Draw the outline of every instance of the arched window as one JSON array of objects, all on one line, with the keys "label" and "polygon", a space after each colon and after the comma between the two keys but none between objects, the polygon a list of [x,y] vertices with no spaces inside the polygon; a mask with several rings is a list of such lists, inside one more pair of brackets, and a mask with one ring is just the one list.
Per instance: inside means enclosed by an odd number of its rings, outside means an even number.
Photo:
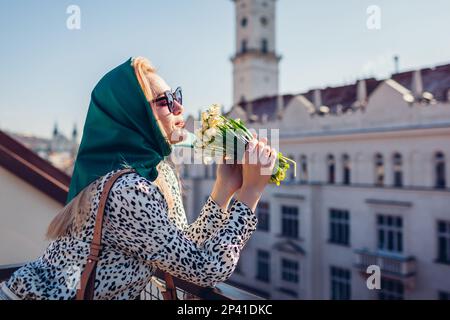
[{"label": "arched window", "polygon": [[342,180],[344,185],[349,185],[351,180],[351,173],[350,162],[350,158],[348,154],[344,154],[342,157],[342,169],[343,169],[342,173],[343,175]]},{"label": "arched window", "polygon": [[246,27],[248,23],[248,19],[245,17],[244,16],[241,20],[241,25],[242,27]]},{"label": "arched window", "polygon": [[302,155],[300,158],[300,166],[301,172],[300,176],[301,182],[307,182],[308,180],[308,170],[307,157],[306,155]]},{"label": "arched window", "polygon": [[335,160],[334,156],[330,154],[327,158],[328,172],[328,183],[333,184],[335,183]]},{"label": "arched window", "polygon": [[403,179],[402,160],[402,155],[399,153],[395,153],[393,157],[393,170],[394,186],[397,187],[402,187],[403,185]]},{"label": "arched window", "polygon": [[262,39],[261,44],[261,50],[263,53],[267,53],[268,51],[268,43],[267,39]]},{"label": "arched window", "polygon": [[247,40],[243,39],[245,40],[242,40],[241,45],[241,52],[243,53],[247,52]]},{"label": "arched window", "polygon": [[435,187],[438,188],[446,188],[446,176],[445,159],[445,155],[441,152],[437,152],[435,155],[434,161],[434,165],[435,169],[434,168],[435,174]]},{"label": "arched window", "polygon": [[375,162],[375,183],[377,186],[381,186],[384,185],[384,162],[383,155],[379,153],[377,153],[374,160]]}]

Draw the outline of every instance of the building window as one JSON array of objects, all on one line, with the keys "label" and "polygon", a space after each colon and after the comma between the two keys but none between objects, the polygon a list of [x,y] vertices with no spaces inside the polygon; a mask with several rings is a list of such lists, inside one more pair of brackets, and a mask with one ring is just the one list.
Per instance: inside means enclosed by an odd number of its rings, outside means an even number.
[{"label": "building window", "polygon": [[299,227],[299,215],[298,208],[296,207],[286,206],[282,206],[282,236],[286,237],[291,238],[297,239],[299,235],[298,233]]},{"label": "building window", "polygon": [[375,184],[378,186],[383,186],[384,184],[384,162],[383,155],[378,153],[378,154],[375,155]]},{"label": "building window", "polygon": [[330,266],[330,291],[331,289],[330,295],[332,300],[351,300],[351,270]]},{"label": "building window", "polygon": [[295,291],[287,288],[278,288],[279,291],[294,298],[298,298],[298,292]]},{"label": "building window", "polygon": [[450,292],[440,291],[438,293],[438,299],[441,300],[450,300]]},{"label": "building window", "polygon": [[379,292],[379,299],[382,300],[403,300],[404,298],[404,287],[403,283],[397,280],[382,278],[381,281],[381,288]]},{"label": "building window", "polygon": [[263,16],[263,17],[260,18],[261,25],[265,27],[265,25],[266,27],[268,23],[268,19],[267,18]]},{"label": "building window", "polygon": [[378,235],[378,250],[385,251],[395,253],[399,253],[403,252],[403,222],[401,217],[389,215],[377,215]]},{"label": "building window", "polygon": [[403,185],[403,181],[402,162],[402,158],[401,154],[397,153],[395,153],[393,157],[393,166],[394,186],[397,187],[402,187]]},{"label": "building window", "polygon": [[261,281],[268,282],[270,281],[270,253],[267,251],[262,250],[258,250],[257,253],[257,279]]},{"label": "building window", "polygon": [[349,185],[350,183],[351,176],[350,161],[350,157],[346,154],[345,153],[342,157],[342,161],[343,171],[342,170],[343,178],[343,184],[345,185]]},{"label": "building window", "polygon": [[292,260],[286,259],[282,259],[282,261],[281,276],[283,281],[294,283],[298,283],[299,281],[299,267],[298,262]]},{"label": "building window", "polygon": [[247,51],[247,40],[242,40],[241,45],[241,51],[242,53],[246,53]]},{"label": "building window", "polygon": [[438,221],[437,232],[438,230],[437,236],[438,234],[438,256],[437,260],[440,262],[446,263],[450,263],[450,221]]},{"label": "building window", "polygon": [[267,39],[262,39],[261,44],[261,50],[263,53],[267,53],[268,51],[268,43]]},{"label": "building window", "polygon": [[445,157],[443,153],[438,151],[435,155],[435,164],[434,162],[435,168],[435,187],[438,188],[446,188],[446,178]]},{"label": "building window", "polygon": [[257,206],[257,215],[258,219],[257,230],[263,231],[267,231],[267,233],[270,229],[270,218],[269,214],[270,210],[270,206],[268,202],[264,202],[260,201]]},{"label": "building window", "polygon": [[248,21],[247,17],[243,17],[241,20],[241,26],[245,28],[247,26],[248,22]]},{"label": "building window", "polygon": [[327,159],[328,171],[328,183],[333,184],[335,183],[335,159],[333,155],[328,155]]},{"label": "building window", "polygon": [[330,242],[336,244],[344,245],[348,246],[350,243],[350,229],[349,212],[346,210],[330,209],[329,213],[330,229]]},{"label": "building window", "polygon": [[302,182],[307,182],[308,180],[308,170],[307,157],[306,155],[302,155],[300,158],[301,178],[300,176],[300,178]]}]

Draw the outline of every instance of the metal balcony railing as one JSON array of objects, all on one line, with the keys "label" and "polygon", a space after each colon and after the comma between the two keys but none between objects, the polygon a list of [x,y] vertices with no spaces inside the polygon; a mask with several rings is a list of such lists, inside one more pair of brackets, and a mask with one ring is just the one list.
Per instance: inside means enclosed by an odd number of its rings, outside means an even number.
[{"label": "metal balcony railing", "polygon": [[[181,300],[264,300],[263,298],[225,283],[218,284],[215,288],[205,288],[181,279],[173,277],[175,286],[177,287],[177,297]],[[163,300],[162,292],[165,290],[165,284],[163,274],[162,272],[158,270],[151,279],[139,297],[140,300]],[[20,264],[18,265],[14,265],[0,266],[0,282],[1,282],[7,279],[18,269],[23,265]]]},{"label": "metal balcony railing", "polygon": [[374,265],[379,267],[381,272],[381,276],[384,277],[402,281],[405,284],[412,289],[415,283],[417,262],[414,256],[406,256],[381,252],[373,252],[366,249],[355,250],[356,256],[356,260],[355,267],[365,274],[368,266]]}]

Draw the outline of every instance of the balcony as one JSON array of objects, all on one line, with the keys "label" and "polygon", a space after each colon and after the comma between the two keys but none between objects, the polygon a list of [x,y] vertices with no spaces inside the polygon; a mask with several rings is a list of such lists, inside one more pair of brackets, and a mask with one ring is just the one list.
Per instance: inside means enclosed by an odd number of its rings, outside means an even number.
[{"label": "balcony", "polygon": [[[215,288],[205,288],[183,280],[173,277],[175,286],[177,287],[177,297],[181,300],[265,300],[263,298],[225,283],[218,284]],[[158,270],[151,279],[144,290],[141,293],[139,300],[163,300],[162,292],[165,292],[165,285],[163,273]],[[5,266],[0,266],[0,283],[10,277],[22,265],[7,265]]]},{"label": "balcony", "polygon": [[380,267],[382,277],[401,281],[410,290],[414,289],[416,277],[416,267],[417,265],[415,257],[411,256],[396,255],[387,253],[376,252],[372,252],[366,249],[361,249],[359,250],[355,250],[356,256],[356,260],[355,267],[360,271],[361,275],[367,276],[371,275],[366,273],[367,267],[371,265],[375,265]]}]

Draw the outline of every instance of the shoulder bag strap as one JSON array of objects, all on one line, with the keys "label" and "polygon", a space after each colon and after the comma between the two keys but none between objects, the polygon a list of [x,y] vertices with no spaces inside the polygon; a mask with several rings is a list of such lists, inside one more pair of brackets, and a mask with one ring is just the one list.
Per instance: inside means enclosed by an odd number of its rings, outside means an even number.
[{"label": "shoulder bag strap", "polygon": [[77,291],[76,300],[93,300],[95,287],[95,274],[97,264],[102,248],[101,240],[102,232],[102,225],[105,207],[108,196],[111,189],[116,180],[123,175],[135,171],[132,169],[125,169],[118,172],[108,179],[102,191],[96,216],[93,238],[90,247],[90,253],[88,256],[86,267],[81,275],[80,287]]}]

